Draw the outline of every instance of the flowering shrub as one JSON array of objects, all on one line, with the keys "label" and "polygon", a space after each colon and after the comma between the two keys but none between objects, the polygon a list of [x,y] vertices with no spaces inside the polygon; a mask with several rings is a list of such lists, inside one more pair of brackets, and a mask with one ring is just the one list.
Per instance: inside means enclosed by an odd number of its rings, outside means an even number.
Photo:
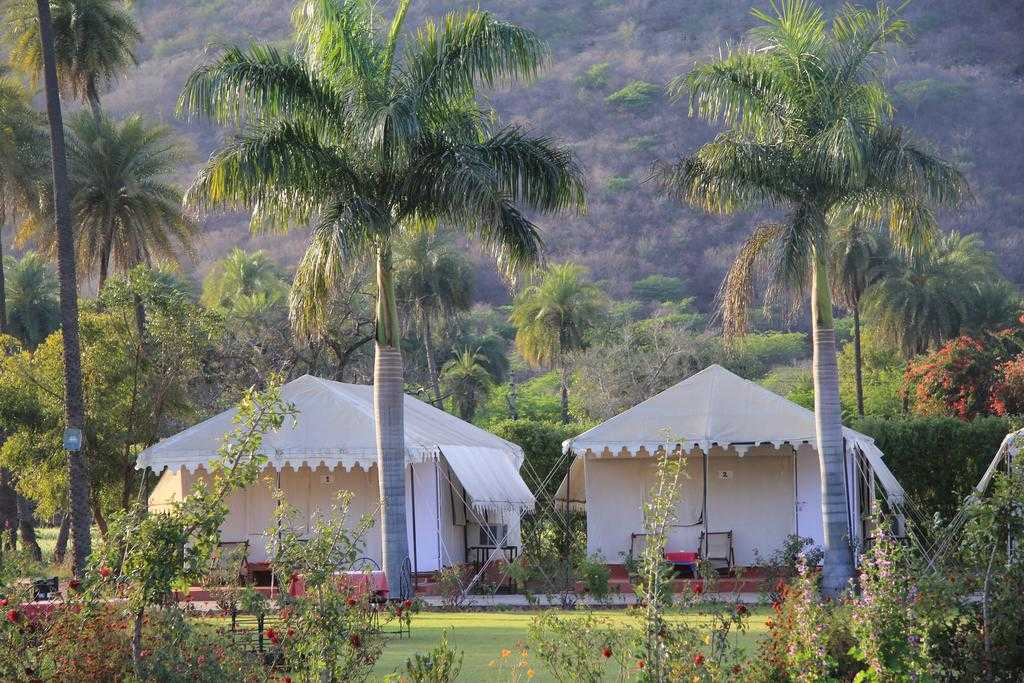
[{"label": "flowering shrub", "polygon": [[602,618],[587,610],[580,616],[561,616],[551,611],[544,611],[532,621],[529,630],[530,647],[543,662],[555,680],[593,682],[608,680],[624,680],[625,675],[630,672],[635,662],[629,636],[621,629],[616,627],[606,618]]},{"label": "flowering shrub", "polygon": [[506,648],[501,650],[499,656],[489,662],[489,666],[493,671],[493,680],[505,681],[509,683],[518,683],[522,681],[527,681],[534,678],[536,673],[529,659],[529,650],[517,643],[514,650]]},{"label": "flowering shrub", "polygon": [[995,415],[1017,415],[1024,414],[1024,352],[1015,357],[998,365],[996,369],[997,378],[989,400],[989,408]]},{"label": "flowering shrub", "polygon": [[[412,683],[447,683],[458,678],[462,667],[463,655],[461,651],[457,652],[448,645],[448,632],[444,631],[437,646],[426,654],[415,654],[407,660],[405,667],[405,674]],[[406,681],[406,676],[391,676],[390,681]]]},{"label": "flowering shrub", "polygon": [[386,611],[371,603],[371,595],[367,589],[354,582],[350,584],[341,582],[339,572],[364,569],[356,564],[365,552],[364,536],[373,525],[373,516],[363,515],[351,529],[348,525],[351,493],[343,491],[336,506],[314,517],[309,537],[294,522],[297,511],[280,499],[276,512],[277,526],[267,535],[278,539],[271,551],[273,569],[277,575],[303,581],[304,590],[299,595],[282,597],[281,627],[268,630],[267,637],[280,653],[286,666],[297,680],[329,680],[346,681],[365,680],[382,652],[385,642],[375,618],[384,623],[401,620],[406,627],[416,604],[411,601],[394,605]]}]

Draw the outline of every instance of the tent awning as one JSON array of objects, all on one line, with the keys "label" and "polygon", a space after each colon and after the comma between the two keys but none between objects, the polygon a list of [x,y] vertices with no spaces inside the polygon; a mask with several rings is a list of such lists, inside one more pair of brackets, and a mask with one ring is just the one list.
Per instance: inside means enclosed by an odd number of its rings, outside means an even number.
[{"label": "tent awning", "polygon": [[[787,445],[816,444],[814,413],[755,383],[744,379],[717,365],[713,365],[585,432],[563,442],[563,451],[581,454],[635,455],[643,450],[652,455],[660,449],[689,451],[696,448],[708,453],[714,446],[735,450],[741,455],[753,446],[771,444],[777,447]],[[903,489],[884,463],[881,452],[870,437],[844,427],[847,443],[858,447],[870,464],[891,501],[900,503],[905,495]]]},{"label": "tent awning", "polygon": [[485,449],[456,446],[449,446],[442,449],[442,454],[461,483],[470,495],[470,503],[476,508],[495,511],[512,510],[533,510],[535,498],[509,459],[502,457],[500,453],[490,453]]},{"label": "tent awning", "polygon": [[[307,466],[350,469],[357,467],[368,470],[376,465],[377,455],[372,386],[346,384],[306,375],[285,384],[281,389],[281,398],[295,407],[297,414],[294,424],[288,419],[282,429],[263,435],[262,452],[274,468]],[[500,509],[533,507],[533,498],[518,472],[524,458],[521,447],[406,394],[404,401],[406,461],[412,463],[436,459],[444,454],[476,507]],[[236,410],[232,408],[143,450],[137,458],[136,468],[198,470],[215,458],[224,438],[234,430]]]}]

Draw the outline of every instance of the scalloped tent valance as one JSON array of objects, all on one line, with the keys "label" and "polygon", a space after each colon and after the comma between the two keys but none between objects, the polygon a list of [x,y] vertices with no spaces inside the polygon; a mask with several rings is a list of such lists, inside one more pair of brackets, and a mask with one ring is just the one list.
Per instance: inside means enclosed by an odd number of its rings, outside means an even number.
[{"label": "scalloped tent valance", "polygon": [[[298,412],[294,428],[289,420],[280,430],[264,435],[262,452],[274,468],[303,466],[369,470],[377,461],[372,386],[347,384],[306,375],[285,384],[281,390],[282,398],[295,406]],[[524,457],[520,447],[406,394],[404,419],[407,463],[415,463],[444,457],[472,499],[474,506],[489,509],[533,509],[534,498],[518,472]],[[137,458],[136,469],[151,468],[158,472],[165,468],[195,470],[203,467],[215,457],[224,437],[234,429],[235,409],[230,409],[143,450]]]},{"label": "scalloped tent valance", "polygon": [[[764,445],[799,447],[803,443],[816,445],[814,413],[755,383],[744,379],[718,365],[712,365],[698,373],[591,429],[563,442],[563,451],[582,455],[590,452],[592,456],[619,457],[635,456],[642,451],[653,454],[662,449],[669,451],[698,449],[707,453],[715,446],[736,451],[741,456],[753,446]],[[884,463],[882,454],[871,438],[844,427],[846,442],[863,453],[891,500],[903,501],[904,490]]]}]

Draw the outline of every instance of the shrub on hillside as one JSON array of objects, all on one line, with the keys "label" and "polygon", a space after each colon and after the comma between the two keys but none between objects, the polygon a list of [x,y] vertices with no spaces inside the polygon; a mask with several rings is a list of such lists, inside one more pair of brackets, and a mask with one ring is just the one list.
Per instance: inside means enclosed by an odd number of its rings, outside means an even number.
[{"label": "shrub on hillside", "polygon": [[655,102],[662,92],[662,88],[654,84],[640,80],[634,80],[605,99],[607,103],[616,107],[632,110],[643,110]]}]

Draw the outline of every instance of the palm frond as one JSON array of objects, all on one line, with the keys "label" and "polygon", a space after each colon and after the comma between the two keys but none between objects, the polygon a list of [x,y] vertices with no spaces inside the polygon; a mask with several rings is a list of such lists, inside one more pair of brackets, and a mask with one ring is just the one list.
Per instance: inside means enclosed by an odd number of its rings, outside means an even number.
[{"label": "palm frond", "polygon": [[343,99],[333,90],[331,83],[325,81],[302,61],[269,45],[253,44],[246,51],[236,46],[228,47],[214,63],[202,66],[191,73],[178,99],[177,113],[190,116],[201,115],[221,124],[236,125],[245,118],[270,119],[277,117],[291,117],[328,124],[338,124],[346,118]]},{"label": "palm frond", "polygon": [[364,97],[371,91],[384,89],[381,77],[384,48],[380,43],[375,30],[375,6],[368,0],[303,0],[296,5],[292,15],[297,41],[303,48],[306,59],[313,71],[323,73],[326,78],[347,81],[362,87]]},{"label": "palm frond", "polygon": [[186,194],[185,205],[201,210],[246,207],[252,209],[252,222],[254,230],[283,230],[295,223],[306,223],[334,197],[357,197],[361,188],[360,176],[340,149],[323,144],[315,130],[297,122],[279,122],[254,127],[218,151],[200,171]]},{"label": "palm frond", "polygon": [[777,223],[768,223],[756,227],[741,247],[728,272],[716,297],[716,306],[723,322],[723,334],[728,340],[746,334],[749,321],[749,312],[753,305],[757,280],[766,273],[773,253],[778,252],[778,243],[785,231],[785,226]]},{"label": "palm frond", "polygon": [[536,34],[516,25],[498,20],[490,13],[478,10],[468,10],[463,12],[446,14],[440,28],[432,20],[425,23],[407,50],[405,67],[411,90],[425,108],[473,93],[477,85],[491,87],[501,80],[528,80],[535,77],[548,55],[546,46]]}]

